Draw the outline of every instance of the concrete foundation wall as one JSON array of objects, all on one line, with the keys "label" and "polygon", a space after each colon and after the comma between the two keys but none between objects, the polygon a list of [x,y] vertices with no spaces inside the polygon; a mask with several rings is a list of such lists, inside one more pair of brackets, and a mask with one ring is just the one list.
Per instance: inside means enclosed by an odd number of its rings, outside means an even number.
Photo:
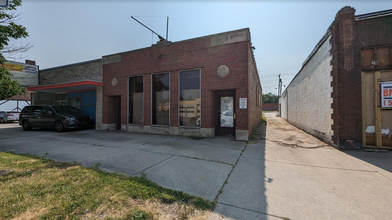
[{"label": "concrete foundation wall", "polygon": [[[124,131],[134,133],[158,134],[164,135],[181,136],[195,136],[210,137],[214,137],[215,135],[215,128],[199,128],[177,127],[154,126],[124,124],[121,125],[121,130]],[[101,124],[100,129],[97,126],[97,130],[111,130],[115,130],[115,124]]]},{"label": "concrete foundation wall", "polygon": [[332,70],[330,50],[331,49],[330,38],[329,36],[309,60],[305,64],[301,70],[287,88],[280,100],[281,106],[282,117],[295,126],[329,143],[332,143],[332,136],[333,134],[331,125],[333,124],[331,116],[333,112],[331,106],[333,100],[331,99],[332,88],[331,84],[332,80],[331,72]]}]

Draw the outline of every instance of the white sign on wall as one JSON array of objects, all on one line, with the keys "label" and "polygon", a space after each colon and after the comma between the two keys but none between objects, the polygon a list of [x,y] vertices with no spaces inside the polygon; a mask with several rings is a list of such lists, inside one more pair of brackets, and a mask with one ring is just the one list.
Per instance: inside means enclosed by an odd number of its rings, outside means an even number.
[{"label": "white sign on wall", "polygon": [[14,62],[5,62],[4,67],[8,69],[11,73],[12,74],[11,79],[16,81],[22,86],[34,86],[38,85],[38,66],[34,65],[27,64]]},{"label": "white sign on wall", "polygon": [[381,83],[381,107],[392,107],[392,82],[384,82],[386,83]]},{"label": "white sign on wall", "polygon": [[240,98],[239,101],[239,108],[242,109],[247,109],[247,98]]}]

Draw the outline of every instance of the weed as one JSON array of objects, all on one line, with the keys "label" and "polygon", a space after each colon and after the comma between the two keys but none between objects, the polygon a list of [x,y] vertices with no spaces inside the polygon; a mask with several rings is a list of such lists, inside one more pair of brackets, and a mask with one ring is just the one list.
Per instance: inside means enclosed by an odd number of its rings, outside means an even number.
[{"label": "weed", "polygon": [[262,120],[261,123],[267,124],[265,123],[267,123],[267,119],[264,114],[263,112],[262,116]]},{"label": "weed", "polygon": [[202,136],[189,136],[189,138],[192,138],[194,140],[200,140],[205,138]]},{"label": "weed", "polygon": [[135,220],[148,220],[153,219],[153,217],[152,213],[140,211],[140,210],[135,212],[133,211],[129,212],[124,219]]},{"label": "weed", "polygon": [[140,175],[141,180],[142,179],[146,179],[147,181],[147,174],[145,172],[141,172]]},{"label": "weed", "polygon": [[101,164],[100,163],[96,163],[93,167],[93,169],[99,170],[101,166]]}]

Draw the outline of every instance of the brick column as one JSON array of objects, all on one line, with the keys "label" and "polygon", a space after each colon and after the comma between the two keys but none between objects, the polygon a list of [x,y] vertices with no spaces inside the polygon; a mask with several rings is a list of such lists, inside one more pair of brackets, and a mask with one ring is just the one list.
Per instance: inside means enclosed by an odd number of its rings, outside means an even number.
[{"label": "brick column", "polygon": [[172,71],[174,72],[170,72],[170,127],[179,127],[179,121],[178,123],[179,117],[179,112],[178,114],[179,108],[179,102],[178,104],[179,96],[179,88],[178,81],[179,83],[178,71]]},{"label": "brick column", "polygon": [[331,63],[333,67],[331,74],[333,78],[331,83],[333,88],[332,96],[333,100],[332,106],[333,110],[332,118],[333,122],[332,129],[334,133],[332,139],[335,144],[342,148],[356,148],[361,147],[362,135],[361,89],[360,52],[360,46],[357,41],[357,33],[355,19],[355,9],[351,7],[346,6],[338,12],[332,25],[332,36],[331,40],[332,46],[331,53],[333,56]]},{"label": "brick column", "polygon": [[151,74],[148,74],[144,75],[144,84],[143,88],[144,96],[144,125],[151,125]]}]

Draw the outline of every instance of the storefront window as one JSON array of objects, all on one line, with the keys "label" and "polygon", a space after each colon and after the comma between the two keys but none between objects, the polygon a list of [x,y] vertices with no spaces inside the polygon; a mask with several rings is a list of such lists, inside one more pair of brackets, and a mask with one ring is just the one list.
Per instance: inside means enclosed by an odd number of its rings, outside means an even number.
[{"label": "storefront window", "polygon": [[130,77],[129,80],[129,123],[136,124],[143,124],[144,120],[143,109],[144,109],[143,102],[144,97],[143,92],[143,76],[139,76],[137,77]]},{"label": "storefront window", "polygon": [[180,119],[180,126],[185,126],[200,127],[200,112],[201,108],[200,97],[200,70],[192,70],[190,71],[181,71],[180,74],[180,115],[179,113]]},{"label": "storefront window", "polygon": [[157,125],[169,125],[170,100],[168,99],[170,98],[169,73],[164,73],[166,74],[156,74],[152,75],[152,124]]},{"label": "storefront window", "polygon": [[81,108],[81,99],[80,97],[76,97],[74,98],[69,98],[68,103],[69,106],[72,106],[79,109]]}]

